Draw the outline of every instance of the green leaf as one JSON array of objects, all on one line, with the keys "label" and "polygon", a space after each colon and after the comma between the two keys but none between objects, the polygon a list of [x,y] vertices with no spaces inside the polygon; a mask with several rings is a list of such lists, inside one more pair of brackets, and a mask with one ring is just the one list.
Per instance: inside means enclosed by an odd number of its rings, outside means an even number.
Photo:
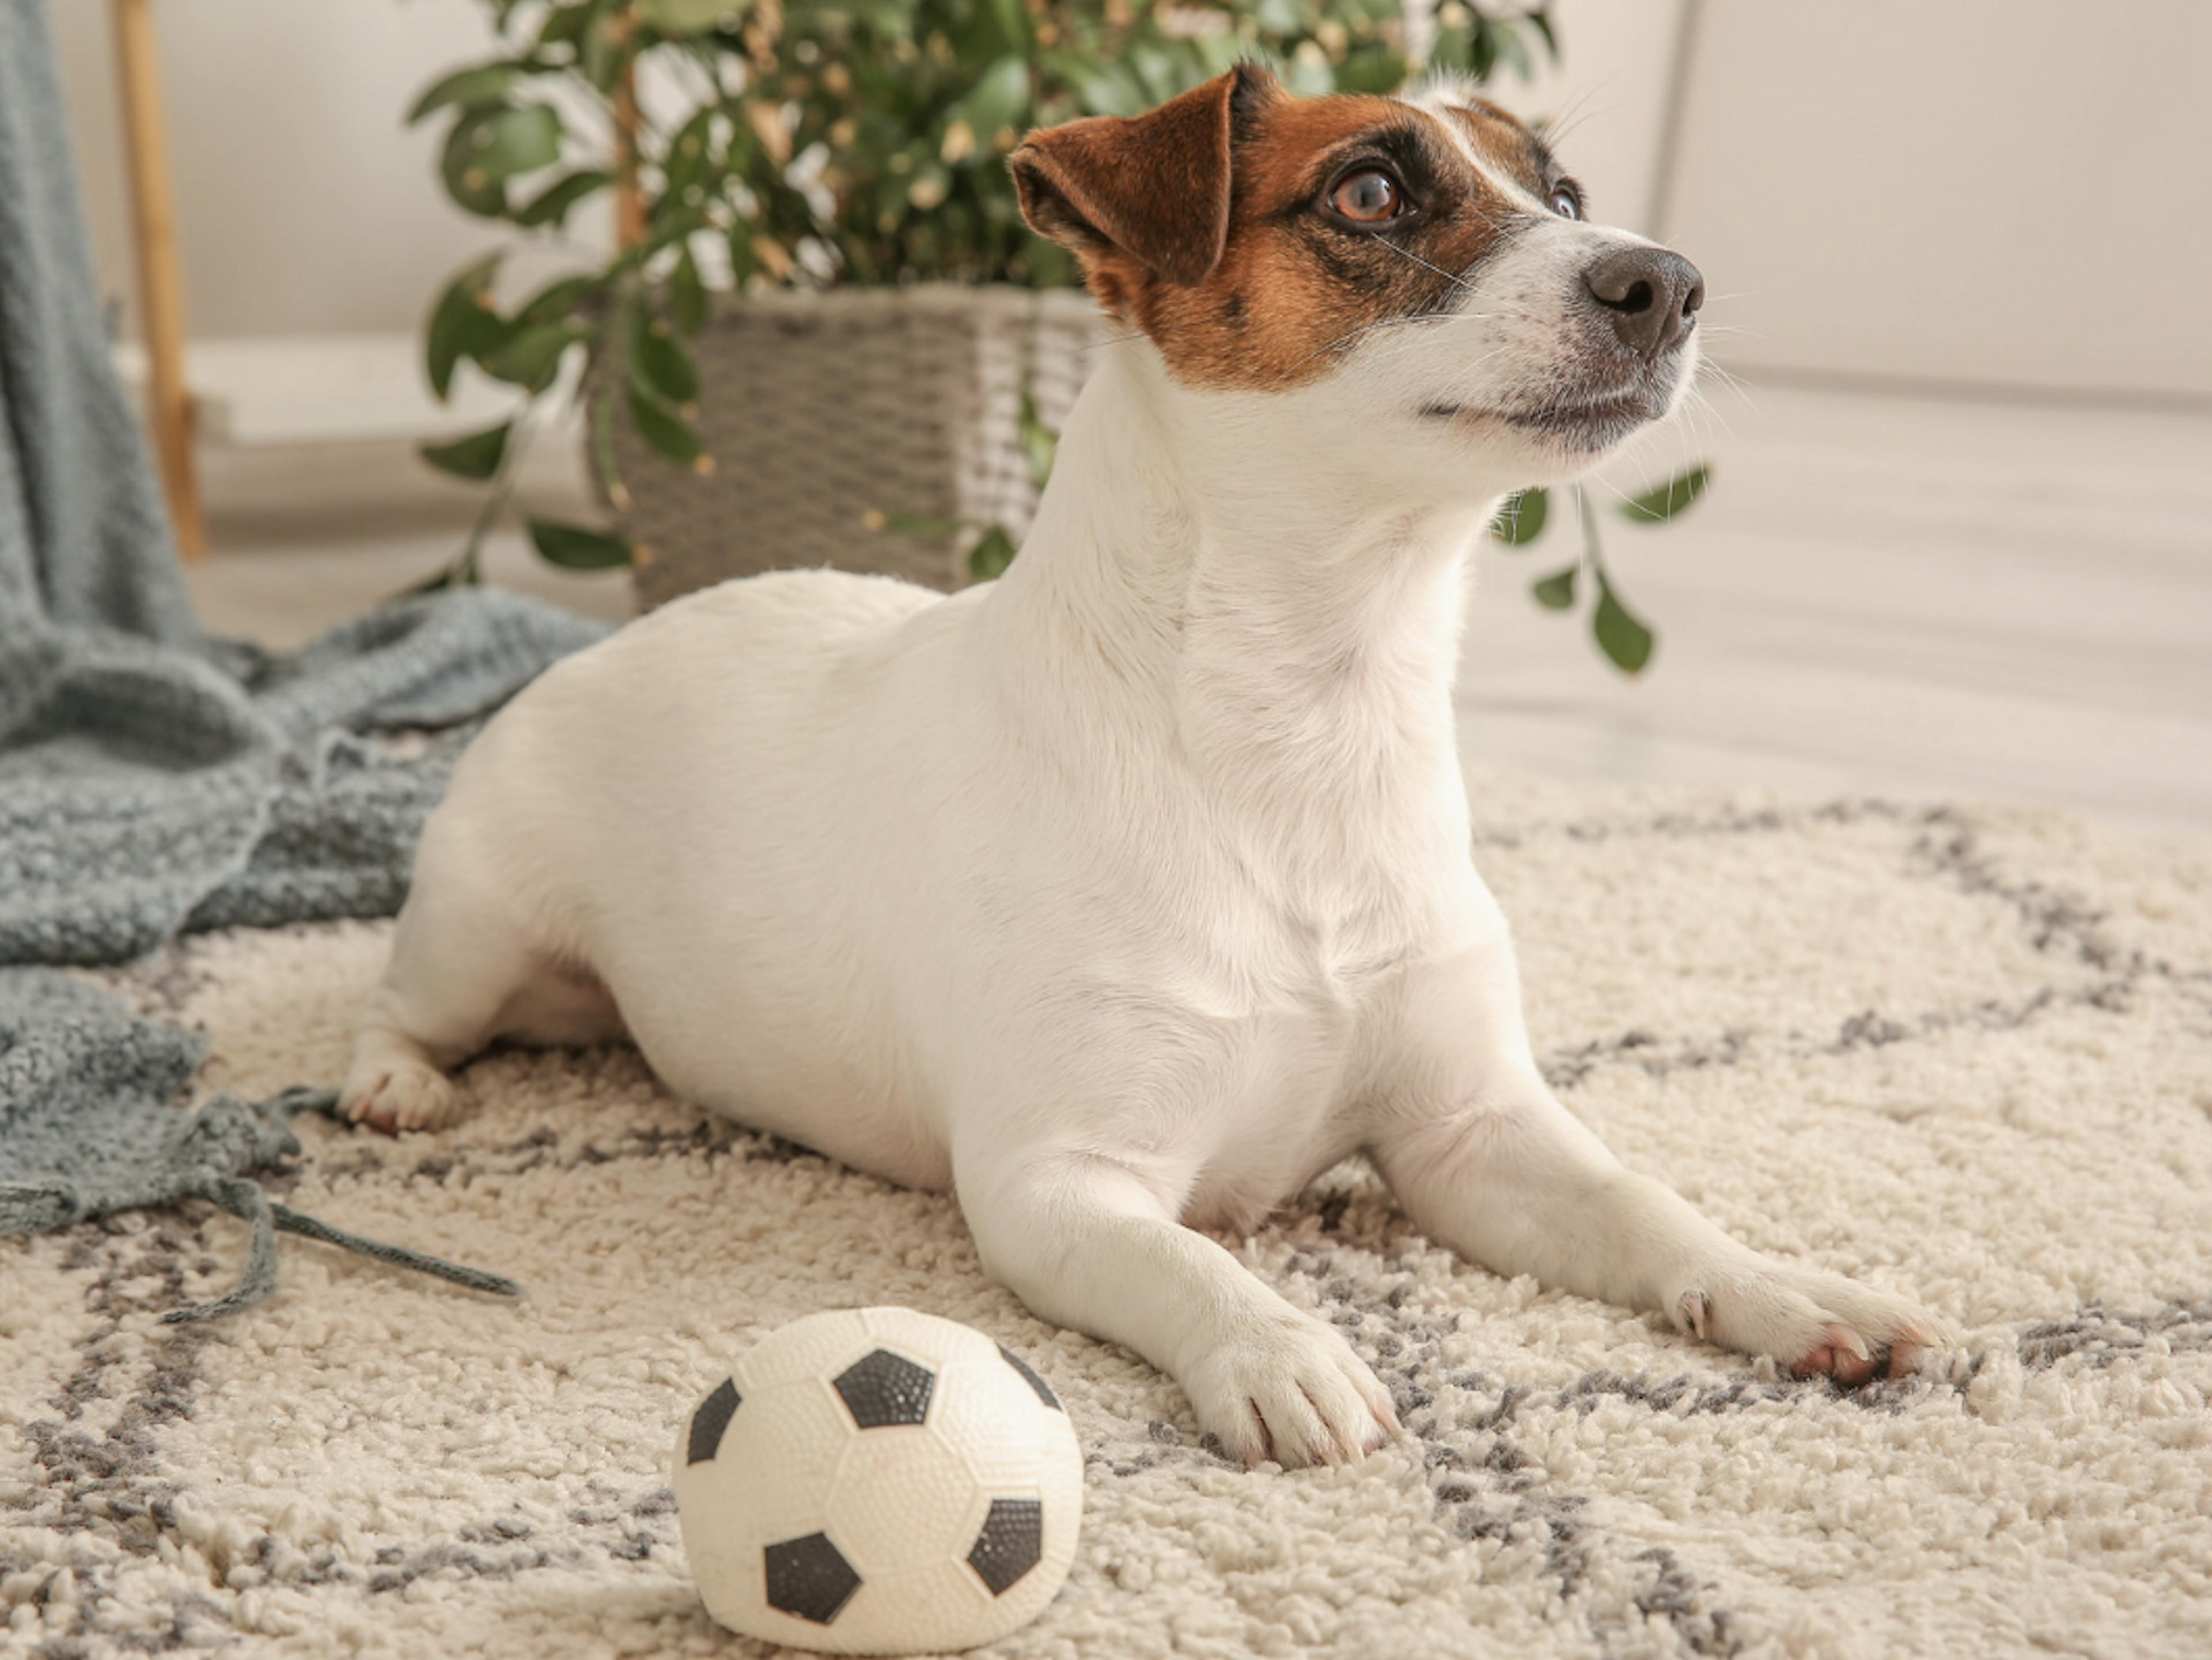
[{"label": "green leaf", "polygon": [[622,478],[616,453],[613,426],[614,402],[611,393],[604,393],[590,399],[591,455],[600,485],[609,504],[619,512],[628,509],[631,496]]},{"label": "green leaf", "polygon": [[547,13],[539,31],[536,45],[540,48],[563,44],[573,47],[592,21],[598,9],[598,0],[572,0],[571,3],[557,5]]},{"label": "green leaf", "polygon": [[733,0],[640,0],[638,9],[645,23],[665,36],[677,37],[705,33],[738,9]]},{"label": "green leaf", "polygon": [[411,127],[440,109],[455,106],[467,110],[501,103],[522,77],[523,71],[511,63],[490,63],[459,70],[439,80],[422,93],[406,114],[406,125]]},{"label": "green leaf", "polygon": [[460,360],[494,350],[505,335],[507,327],[489,307],[489,285],[502,256],[495,252],[472,262],[453,277],[434,304],[425,329],[425,366],[429,384],[441,402],[449,398],[452,378]]},{"label": "green leaf", "polygon": [[532,518],[528,522],[529,533],[539,555],[551,564],[572,570],[599,570],[628,566],[632,562],[632,544],[619,534],[575,525]]},{"label": "green leaf", "polygon": [[512,422],[447,443],[422,445],[419,453],[428,463],[454,476],[472,480],[486,480],[495,475],[504,456],[512,426]]},{"label": "green leaf", "polygon": [[747,221],[740,219],[732,222],[728,234],[728,241],[731,260],[732,289],[741,293],[749,281],[760,269],[760,261],[753,248],[754,227]]},{"label": "green leaf", "polygon": [[1535,540],[1544,529],[1547,519],[1548,497],[1542,488],[1530,488],[1509,499],[1491,526],[1493,538],[1510,547],[1523,547]]},{"label": "green leaf", "polygon": [[1192,43],[1202,62],[1202,66],[1208,78],[1227,72],[1245,55],[1248,49],[1232,31],[1223,31],[1199,35]]},{"label": "green leaf", "polygon": [[1012,51],[1023,52],[1030,46],[1031,39],[1028,16],[1021,0],[991,0],[990,10],[1000,45]]},{"label": "green leaf", "polygon": [[1548,56],[1554,64],[1559,62],[1560,53],[1557,36],[1546,9],[1539,8],[1525,15],[1525,21],[1540,35]]},{"label": "green leaf", "polygon": [[1710,479],[1709,469],[1702,464],[1686,471],[1662,486],[1619,504],[1620,514],[1632,523],[1663,523],[1693,503],[1704,491]]},{"label": "green leaf", "polygon": [[1000,167],[990,148],[991,138],[1002,128],[1020,125],[1030,108],[1030,88],[1029,65],[1021,57],[1009,55],[1000,58],[983,71],[968,94],[948,109],[945,125],[964,120],[975,135],[978,144],[975,155],[989,158],[994,167]]},{"label": "green leaf", "polygon": [[1073,113],[1133,116],[1148,107],[1146,92],[1123,64],[1093,64],[1073,53],[1049,53],[1042,59],[1048,74],[1073,90],[1077,106]]},{"label": "green leaf", "polygon": [[1185,89],[1181,84],[1174,56],[1163,41],[1139,40],[1128,48],[1124,58],[1153,102],[1164,101]]},{"label": "green leaf", "polygon": [[599,169],[577,169],[562,176],[514,213],[515,222],[527,228],[563,224],[569,211],[579,201],[612,183],[611,175]]},{"label": "green leaf", "polygon": [[1017,550],[1011,538],[1003,527],[994,526],[987,531],[970,550],[968,561],[971,579],[980,581],[994,580],[1004,574],[1013,561]]},{"label": "green leaf", "polygon": [[1535,583],[1531,589],[1532,595],[1541,606],[1554,611],[1567,611],[1574,605],[1578,567],[1571,565]]},{"label": "green leaf", "polygon": [[1601,571],[1599,576],[1600,599],[1591,624],[1596,642],[1607,657],[1625,673],[1632,676],[1640,672],[1649,662],[1655,645],[1653,633],[1621,603]]},{"label": "green leaf", "polygon": [[1283,67],[1282,78],[1285,88],[1297,97],[1328,96],[1337,88],[1334,70],[1326,61],[1293,55]]},{"label": "green leaf", "polygon": [[1497,24],[1494,39],[1498,59],[1511,68],[1524,80],[1533,78],[1534,68],[1527,46],[1510,21],[1502,21]]},{"label": "green leaf", "polygon": [[1340,91],[1383,94],[1396,91],[1407,79],[1408,67],[1402,54],[1383,41],[1372,41],[1353,48],[1336,70],[1335,84]]},{"label": "green leaf", "polygon": [[694,187],[703,188],[703,183],[715,170],[712,143],[717,108],[711,104],[697,111],[670,140],[662,158],[664,179],[660,206],[692,206],[688,198]]},{"label": "green leaf", "polygon": [[516,312],[513,319],[515,325],[525,327],[570,319],[582,308],[583,302],[599,289],[599,278],[591,277],[573,277],[553,281],[538,292]]},{"label": "green leaf", "polygon": [[653,448],[672,462],[689,466],[698,460],[704,453],[702,444],[690,423],[669,408],[645,385],[633,380],[629,395],[629,413],[640,434]]},{"label": "green leaf", "polygon": [[629,60],[629,41],[635,37],[628,33],[617,36],[613,19],[594,8],[579,33],[577,43],[577,66],[591,86],[604,95],[611,96],[623,70]]},{"label": "green leaf", "polygon": [[671,319],[678,330],[687,337],[697,337],[708,318],[708,300],[704,283],[689,246],[683,247],[669,278],[668,300]]},{"label": "green leaf", "polygon": [[495,379],[524,387],[534,394],[548,389],[557,377],[562,356],[586,337],[587,331],[574,323],[554,323],[521,330],[484,359],[482,367]]},{"label": "green leaf", "polygon": [[547,105],[477,110],[463,116],[450,132],[441,158],[441,173],[451,198],[468,210],[483,216],[500,216],[506,212],[505,181],[513,177],[557,161],[562,126],[557,114]]},{"label": "green leaf", "polygon": [[680,406],[691,403],[698,396],[699,380],[689,353],[669,332],[666,326],[641,305],[635,308],[629,341],[632,370],[655,394],[670,404]]}]

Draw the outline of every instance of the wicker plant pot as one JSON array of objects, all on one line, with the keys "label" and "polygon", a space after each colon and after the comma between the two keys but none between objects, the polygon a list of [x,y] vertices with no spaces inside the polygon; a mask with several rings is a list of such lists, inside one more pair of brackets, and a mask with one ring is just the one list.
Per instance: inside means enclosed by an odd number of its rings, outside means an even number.
[{"label": "wicker plant pot", "polygon": [[933,285],[724,299],[696,344],[702,387],[696,424],[714,465],[706,474],[674,465],[651,451],[625,419],[615,424],[615,456],[631,500],[617,516],[640,555],[635,584],[641,608],[718,581],[775,569],[828,566],[896,575],[944,590],[963,586],[971,534],[945,539],[868,528],[871,513],[921,515],[976,527],[1001,525],[1019,542],[1036,503],[1019,435],[1019,398],[1026,383],[1048,427],[1059,429],[1091,365],[1087,348],[1109,337],[1111,325],[1081,293]]}]

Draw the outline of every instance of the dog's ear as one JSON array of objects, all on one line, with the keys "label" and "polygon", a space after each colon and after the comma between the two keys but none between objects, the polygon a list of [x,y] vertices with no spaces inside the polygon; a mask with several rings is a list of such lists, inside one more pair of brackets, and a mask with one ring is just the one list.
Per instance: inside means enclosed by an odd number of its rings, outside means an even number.
[{"label": "dog's ear", "polygon": [[1091,117],[1030,132],[1012,155],[1010,163],[1024,216],[1033,229],[1076,252],[1096,282],[1116,253],[1170,283],[1187,286],[1203,282],[1220,260],[1229,229],[1234,136],[1238,119],[1282,91],[1272,72],[1247,63],[1137,118]]}]

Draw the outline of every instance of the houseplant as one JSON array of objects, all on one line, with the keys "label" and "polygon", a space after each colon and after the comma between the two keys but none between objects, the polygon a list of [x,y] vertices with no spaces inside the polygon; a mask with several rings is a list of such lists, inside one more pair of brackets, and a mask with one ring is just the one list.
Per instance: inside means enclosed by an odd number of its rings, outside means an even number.
[{"label": "houseplant", "polygon": [[[1023,131],[1088,113],[1136,113],[1256,53],[1275,60],[1293,91],[1389,90],[1424,66],[1482,77],[1556,49],[1545,8],[1445,0],[1417,63],[1397,0],[1262,0],[1258,6],[1103,0],[482,0],[494,12],[504,50],[428,88],[409,117],[444,125],[440,180],[456,204],[524,238],[557,238],[580,204],[606,191],[617,196],[618,246],[504,309],[493,297],[504,248],[471,263],[439,295],[425,329],[426,369],[441,398],[464,361],[515,389],[516,415],[490,429],[423,450],[434,466],[489,486],[474,534],[437,582],[476,581],[481,540],[505,508],[522,453],[568,366],[580,368],[591,465],[619,520],[645,491],[713,474],[720,462],[699,428],[702,337],[734,296],[947,283],[1056,290],[1075,278],[1068,255],[1025,231],[1003,159]],[[621,532],[532,519],[528,531],[544,558],[575,569],[645,563],[653,551]],[[866,508],[887,535],[944,542],[951,528],[904,500],[842,504],[855,538]],[[969,523],[961,532],[967,569],[991,575],[1013,551],[1005,525]],[[1049,463],[1051,435],[1024,384],[1018,439],[1037,480]],[[773,478],[724,479],[724,484],[767,489]]]}]

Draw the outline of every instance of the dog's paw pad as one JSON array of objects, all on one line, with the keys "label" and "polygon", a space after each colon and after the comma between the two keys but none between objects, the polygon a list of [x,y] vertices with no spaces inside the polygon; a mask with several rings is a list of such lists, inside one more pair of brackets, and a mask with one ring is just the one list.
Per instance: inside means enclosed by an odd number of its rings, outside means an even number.
[{"label": "dog's paw pad", "polygon": [[1789,1364],[1790,1375],[1801,1378],[1825,1376],[1847,1386],[1856,1386],[1869,1380],[1876,1370],[1877,1359],[1863,1337],[1840,1322],[1831,1321],[1822,1328],[1817,1345]]}]

